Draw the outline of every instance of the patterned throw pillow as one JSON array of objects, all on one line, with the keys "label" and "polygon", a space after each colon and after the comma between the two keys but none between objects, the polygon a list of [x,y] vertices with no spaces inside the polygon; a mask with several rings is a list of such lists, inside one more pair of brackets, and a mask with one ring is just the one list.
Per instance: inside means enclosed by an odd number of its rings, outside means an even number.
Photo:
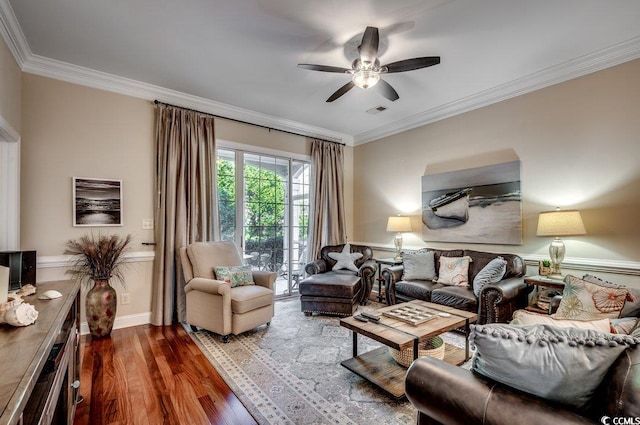
[{"label": "patterned throw pillow", "polygon": [[[624,308],[620,314],[620,317],[635,317],[640,316],[640,288],[627,288],[629,291]],[[625,285],[619,285],[589,274],[585,274],[582,278],[583,280],[603,286],[608,286],[616,288],[625,288]]]},{"label": "patterned throw pillow", "polygon": [[564,280],[565,284],[561,301],[556,314],[554,316],[558,318],[580,320],[589,320],[601,318],[615,318],[619,317],[624,305],[629,292],[627,288],[618,288],[589,282],[571,275],[567,275]]},{"label": "patterned throw pillow", "polygon": [[426,251],[420,250],[418,251],[405,253],[403,257],[403,280],[433,280],[436,275],[434,259],[434,251]]},{"label": "patterned throw pillow", "polygon": [[217,280],[223,281],[233,287],[250,285],[254,285],[254,283],[250,265],[243,265],[241,266],[218,266],[214,267],[214,273]]},{"label": "patterned throw pillow", "polygon": [[449,257],[441,256],[439,266],[439,276],[437,282],[445,285],[462,286],[468,286],[469,283],[468,278],[469,263],[473,260],[469,256],[459,257]]},{"label": "patterned throw pillow", "polygon": [[473,283],[473,290],[476,297],[479,297],[481,291],[484,285],[497,283],[502,279],[506,272],[507,261],[503,257],[499,256],[489,262],[475,277]]}]

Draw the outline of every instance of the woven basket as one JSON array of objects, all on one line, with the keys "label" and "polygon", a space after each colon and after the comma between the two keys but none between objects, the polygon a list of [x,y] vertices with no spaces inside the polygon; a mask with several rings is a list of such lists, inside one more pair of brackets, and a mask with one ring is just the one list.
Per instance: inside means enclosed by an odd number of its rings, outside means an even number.
[{"label": "woven basket", "polygon": [[[418,357],[427,356],[433,357],[439,359],[444,359],[445,349],[445,344],[441,337],[437,336],[419,344]],[[389,351],[394,360],[399,364],[405,367],[409,367],[414,360],[413,348],[400,351],[389,347]]]}]

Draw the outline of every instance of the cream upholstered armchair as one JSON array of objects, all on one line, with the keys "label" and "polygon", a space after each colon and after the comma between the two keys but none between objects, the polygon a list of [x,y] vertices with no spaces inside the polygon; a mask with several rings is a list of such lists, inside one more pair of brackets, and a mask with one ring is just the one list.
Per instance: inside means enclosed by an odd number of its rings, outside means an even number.
[{"label": "cream upholstered armchair", "polygon": [[230,334],[236,335],[264,324],[269,324],[274,314],[274,294],[273,287],[277,274],[274,272],[251,270],[255,285],[233,286],[215,278],[214,267],[221,266],[242,266],[242,259],[238,250],[233,242],[221,241],[219,242],[197,242],[180,249],[181,262],[185,279],[186,307],[186,323],[223,335],[223,342],[227,342]]}]

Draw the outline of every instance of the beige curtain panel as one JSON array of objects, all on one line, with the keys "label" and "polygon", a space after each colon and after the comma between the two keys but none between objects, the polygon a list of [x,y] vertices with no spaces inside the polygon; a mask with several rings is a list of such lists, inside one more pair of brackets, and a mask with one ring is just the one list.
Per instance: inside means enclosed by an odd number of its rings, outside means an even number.
[{"label": "beige curtain panel", "polygon": [[344,207],[344,161],[343,146],[339,144],[317,140],[312,140],[311,153],[314,178],[313,177],[315,195],[312,210],[311,224],[312,228],[311,235],[309,258],[319,258],[322,246],[345,243],[346,231]]},{"label": "beige curtain panel", "polygon": [[156,152],[157,156],[156,171],[157,204],[155,217],[156,243],[153,274],[152,311],[151,323],[155,325],[170,325],[176,320],[182,322],[186,318],[185,306],[184,279],[177,256],[180,248],[194,242],[214,240],[217,236],[216,173],[214,116],[158,103],[156,114]]}]

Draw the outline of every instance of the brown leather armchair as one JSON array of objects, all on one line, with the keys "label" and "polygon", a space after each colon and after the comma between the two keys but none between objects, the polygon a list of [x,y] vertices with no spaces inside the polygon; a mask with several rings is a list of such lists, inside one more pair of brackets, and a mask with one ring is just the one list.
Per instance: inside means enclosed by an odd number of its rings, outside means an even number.
[{"label": "brown leather armchair", "polygon": [[329,253],[340,253],[345,245],[338,245],[326,246],[321,249],[320,258],[306,264],[305,271],[310,276],[299,283],[299,290],[301,297],[301,310],[309,316],[312,312],[344,315],[351,315],[357,308],[358,303],[363,305],[367,303],[373,286],[373,281],[377,266],[373,257],[373,253],[370,247],[358,245],[350,245],[350,253],[362,253],[362,258],[353,261],[359,271],[343,270],[332,270],[337,261],[330,257]]},{"label": "brown leather armchair", "polygon": [[[352,253],[361,253],[362,257],[354,262],[356,266],[359,270],[356,274],[361,278],[363,286],[363,291],[359,301],[361,305],[366,305],[373,287],[373,282],[377,268],[377,264],[373,258],[373,252],[371,248],[367,246],[357,245],[350,245]],[[329,253],[338,253],[343,250],[344,244],[338,245],[326,246],[321,249],[320,258],[312,262],[308,263],[305,267],[307,274],[312,275],[322,273],[332,272],[332,268],[336,264],[336,260],[330,258]]]}]

